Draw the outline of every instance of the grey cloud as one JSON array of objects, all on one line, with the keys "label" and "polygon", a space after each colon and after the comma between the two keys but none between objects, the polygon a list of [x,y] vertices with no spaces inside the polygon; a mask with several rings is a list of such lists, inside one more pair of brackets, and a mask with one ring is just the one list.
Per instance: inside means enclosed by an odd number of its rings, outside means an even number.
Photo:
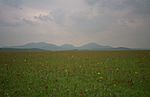
[{"label": "grey cloud", "polygon": [[62,25],[63,27],[65,20],[65,18],[69,18],[66,16],[66,12],[65,12],[61,10],[54,10],[50,11],[47,15],[43,15],[41,14],[38,16],[34,16],[34,19],[39,20],[43,22],[54,22],[59,25]]},{"label": "grey cloud", "polygon": [[53,14],[54,20],[57,24],[59,24],[63,25],[65,21],[66,13],[61,10],[57,10],[59,11],[53,11],[52,16]]},{"label": "grey cloud", "polygon": [[[32,42],[33,41],[42,41],[50,42],[50,41],[62,43],[72,42],[76,42],[78,37],[78,43],[88,42],[93,41],[99,42],[103,42],[106,44],[113,44],[113,46],[122,45],[133,47],[150,47],[146,45],[149,43],[144,44],[144,40],[146,43],[149,39],[148,36],[150,36],[149,32],[150,30],[149,26],[150,24],[149,15],[150,17],[150,0],[76,0],[72,1],[68,0],[29,0],[0,0],[1,5],[5,5],[0,7],[0,12],[3,12],[0,15],[0,41],[7,43],[10,42],[9,37],[9,31],[13,31],[11,34],[14,41],[14,43],[20,40],[22,43],[28,40]],[[20,38],[25,35],[30,36],[30,38],[26,37],[23,42]],[[21,13],[17,8],[23,5],[24,8]],[[45,33],[42,39],[39,39],[41,35],[40,33]],[[10,30],[6,29],[2,30],[2,28],[11,28]],[[5,11],[2,10],[5,6],[10,8],[5,8]],[[53,41],[48,37],[53,37]],[[5,35],[1,33],[6,31]],[[62,38],[63,42],[58,39]],[[36,38],[31,38],[36,35]],[[20,37],[16,40],[15,39],[16,37]],[[13,10],[12,7],[16,7]],[[14,36],[13,33],[17,33]],[[17,18],[19,19],[14,19],[14,17]],[[4,36],[5,38],[1,38]],[[8,40],[6,39],[8,36]]]},{"label": "grey cloud", "polygon": [[20,24],[17,22],[12,22],[1,20],[0,21],[0,27],[4,27],[13,26],[18,26]]},{"label": "grey cloud", "polygon": [[0,2],[6,5],[18,8],[21,7],[21,6],[23,2],[23,0],[0,0]]},{"label": "grey cloud", "polygon": [[34,16],[34,20],[35,19],[45,22],[52,21],[53,19],[53,18],[50,14],[46,15],[41,15],[41,14],[38,16]]},{"label": "grey cloud", "polygon": [[126,6],[132,8],[135,13],[140,14],[150,14],[150,9],[149,11],[150,7],[150,0],[127,0],[123,3],[126,5],[128,5]]},{"label": "grey cloud", "polygon": [[36,24],[34,21],[24,18],[22,20],[22,24],[30,24],[31,25]]},{"label": "grey cloud", "polygon": [[99,8],[103,8],[112,9],[119,10],[125,8],[125,5],[122,3],[126,0],[84,0],[91,6],[98,6]]},{"label": "grey cloud", "polygon": [[100,1],[98,0],[84,0],[90,5],[94,5]]},{"label": "grey cloud", "polygon": [[17,18],[17,17],[12,20],[5,18],[4,18],[0,16],[0,27],[14,27],[22,25],[21,24],[21,20],[20,22],[19,18]]},{"label": "grey cloud", "polygon": [[149,11],[150,7],[150,0],[86,0],[90,6],[99,6],[99,8],[105,8],[111,10],[117,10],[115,11],[120,10],[131,10],[134,12],[132,13],[143,14],[150,14],[150,9]]}]

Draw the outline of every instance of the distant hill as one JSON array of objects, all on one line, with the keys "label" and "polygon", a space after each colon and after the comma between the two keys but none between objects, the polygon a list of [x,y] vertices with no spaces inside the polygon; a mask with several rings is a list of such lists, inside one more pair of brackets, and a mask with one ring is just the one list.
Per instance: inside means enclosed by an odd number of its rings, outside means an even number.
[{"label": "distant hill", "polygon": [[84,45],[83,45],[79,47],[77,47],[81,50],[104,50],[113,49],[113,47],[109,46],[104,46],[94,43],[89,43]]},{"label": "distant hill", "polygon": [[70,44],[63,44],[65,45],[61,45],[60,48],[62,50],[74,50],[78,48]]},{"label": "distant hill", "polygon": [[15,51],[20,52],[35,52],[46,51],[44,50],[35,48],[29,49],[16,48],[0,48],[0,51],[3,52],[7,52],[11,51],[12,52],[17,52]]},{"label": "distant hill", "polygon": [[7,48],[11,48],[24,49],[31,49],[35,48],[45,50],[56,50],[60,48],[57,46],[57,45],[45,43],[46,42],[39,42],[37,43],[29,43],[24,45],[16,46],[4,47]]},{"label": "distant hill", "polygon": [[65,44],[60,46],[53,44],[51,44],[43,42],[39,42],[35,43],[29,43],[24,45],[14,46],[4,47],[0,49],[1,50],[29,50],[33,51],[32,50],[38,51],[45,50],[54,51],[58,51],[73,50],[94,50],[99,51],[104,50],[102,51],[107,50],[131,50],[130,48],[122,47],[117,47],[117,48],[109,46],[100,45],[96,43],[90,43],[77,47],[76,47],[73,45],[69,44]]}]

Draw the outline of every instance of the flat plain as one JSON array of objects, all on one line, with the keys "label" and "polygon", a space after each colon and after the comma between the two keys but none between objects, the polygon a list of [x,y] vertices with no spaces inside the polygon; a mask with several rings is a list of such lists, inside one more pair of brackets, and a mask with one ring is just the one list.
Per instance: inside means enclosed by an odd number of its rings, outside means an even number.
[{"label": "flat plain", "polygon": [[150,97],[150,51],[61,51],[59,52],[0,52],[0,97]]}]

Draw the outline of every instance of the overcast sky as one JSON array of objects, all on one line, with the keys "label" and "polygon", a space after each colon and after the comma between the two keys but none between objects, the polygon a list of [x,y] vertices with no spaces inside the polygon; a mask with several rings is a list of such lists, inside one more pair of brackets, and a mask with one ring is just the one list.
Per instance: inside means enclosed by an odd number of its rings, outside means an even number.
[{"label": "overcast sky", "polygon": [[131,47],[138,48],[150,48],[150,0],[0,0],[0,46],[17,45],[23,44],[31,42],[44,42],[58,44],[58,45],[65,44],[69,44],[80,45],[85,44],[91,42],[95,42],[102,45],[119,46]]}]

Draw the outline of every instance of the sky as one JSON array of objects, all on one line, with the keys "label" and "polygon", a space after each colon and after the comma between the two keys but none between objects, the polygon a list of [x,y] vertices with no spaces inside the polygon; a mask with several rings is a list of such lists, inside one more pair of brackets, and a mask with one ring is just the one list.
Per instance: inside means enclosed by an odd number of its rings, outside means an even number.
[{"label": "sky", "polygon": [[0,47],[5,46],[19,45],[28,43],[33,42],[44,42],[51,43],[59,45],[66,44],[72,44],[77,46],[92,42],[94,42],[103,45],[107,45],[117,47],[121,47],[121,46],[125,47],[136,48],[150,48],[150,9],[150,0],[0,0]]}]

